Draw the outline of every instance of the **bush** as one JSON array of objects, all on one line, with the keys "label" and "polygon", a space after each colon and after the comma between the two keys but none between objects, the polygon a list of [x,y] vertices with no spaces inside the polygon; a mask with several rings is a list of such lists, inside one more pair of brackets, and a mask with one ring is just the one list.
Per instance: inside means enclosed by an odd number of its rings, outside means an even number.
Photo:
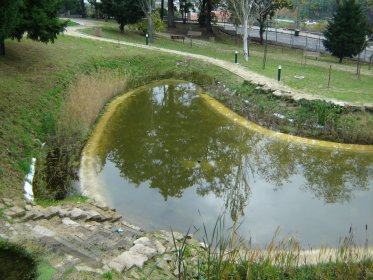
[{"label": "bush", "polygon": [[[160,18],[159,13],[158,11],[154,11],[151,15],[155,33],[156,32],[161,32],[166,30],[166,27],[162,20]],[[140,32],[145,35],[146,34],[148,34],[148,23],[147,19],[143,19],[140,23],[134,24],[129,26],[130,29],[139,31]]]}]

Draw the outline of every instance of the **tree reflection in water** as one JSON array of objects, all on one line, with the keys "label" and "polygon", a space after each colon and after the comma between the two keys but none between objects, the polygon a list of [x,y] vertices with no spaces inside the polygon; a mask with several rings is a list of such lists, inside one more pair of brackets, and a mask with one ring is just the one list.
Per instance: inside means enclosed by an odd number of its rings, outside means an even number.
[{"label": "tree reflection in water", "polygon": [[264,136],[241,126],[222,116],[206,105],[196,92],[198,91],[195,85],[188,83],[171,83],[137,93],[122,104],[113,115],[100,141],[98,155],[101,167],[109,160],[115,164],[121,175],[136,186],[146,182],[150,188],[157,189],[166,201],[170,197],[181,197],[185,189],[193,186],[197,186],[197,192],[201,197],[211,193],[223,198],[233,221],[242,215],[251,195],[250,184],[260,177],[272,184],[275,190],[280,190],[296,176],[304,177],[305,183],[300,187],[313,193],[316,198],[323,199],[327,203],[346,202],[350,200],[355,190],[368,190],[373,176],[373,159],[372,155],[302,145]]}]

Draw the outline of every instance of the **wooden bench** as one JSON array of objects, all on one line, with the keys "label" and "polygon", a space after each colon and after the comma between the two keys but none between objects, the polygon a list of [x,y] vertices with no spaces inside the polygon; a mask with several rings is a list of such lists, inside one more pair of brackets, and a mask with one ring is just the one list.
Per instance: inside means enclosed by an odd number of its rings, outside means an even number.
[{"label": "wooden bench", "polygon": [[202,32],[196,31],[188,31],[187,35],[190,37],[191,41],[191,47],[192,45],[192,38],[194,37],[198,37],[202,36]]},{"label": "wooden bench", "polygon": [[173,40],[182,40],[184,44],[185,36],[181,35],[170,35],[170,38]]}]

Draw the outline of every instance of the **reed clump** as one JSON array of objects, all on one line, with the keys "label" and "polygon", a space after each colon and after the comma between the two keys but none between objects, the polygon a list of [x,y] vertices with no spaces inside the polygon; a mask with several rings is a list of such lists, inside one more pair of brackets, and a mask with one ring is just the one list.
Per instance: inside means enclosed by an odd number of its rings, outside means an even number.
[{"label": "reed clump", "polygon": [[[340,242],[339,247],[334,249],[324,247],[319,249],[303,250],[296,239],[292,237],[287,237],[279,240],[279,230],[277,230],[271,242],[263,249],[256,249],[246,242],[237,232],[237,225],[226,230],[223,217],[219,217],[211,233],[207,233],[205,226],[203,228],[203,249],[195,248],[192,260],[188,259],[187,254],[181,254],[177,251],[176,265],[184,269],[179,269],[178,279],[207,279],[211,280],[230,279],[327,279],[373,279],[373,261],[371,248],[358,246],[354,243],[352,231]],[[186,247],[191,246],[186,240],[187,236],[182,240],[178,242],[174,240],[175,246],[184,252]]]},{"label": "reed clump", "polygon": [[44,155],[41,155],[41,163],[38,167],[37,178],[34,190],[36,197],[40,199],[64,199],[71,189],[72,181],[77,179],[77,170],[79,166],[80,158],[80,153],[89,134],[93,126],[105,105],[109,100],[120,93],[124,92],[128,80],[118,72],[102,70],[92,74],[81,75],[68,86],[65,97],[55,121],[55,131],[49,140],[49,144]]}]

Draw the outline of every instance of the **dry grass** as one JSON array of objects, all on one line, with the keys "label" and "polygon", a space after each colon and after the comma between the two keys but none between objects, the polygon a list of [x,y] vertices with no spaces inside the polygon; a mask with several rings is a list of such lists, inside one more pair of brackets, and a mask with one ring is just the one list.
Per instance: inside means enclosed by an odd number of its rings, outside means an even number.
[{"label": "dry grass", "polygon": [[39,200],[50,199],[64,199],[71,191],[72,186],[71,182],[77,178],[77,172],[80,161],[80,152],[93,126],[105,105],[114,96],[124,91],[127,81],[118,72],[112,71],[100,71],[89,75],[82,75],[70,84],[60,111],[56,118],[56,125],[55,134],[51,136],[49,148],[45,155],[41,156],[43,163],[39,166],[37,174],[37,179],[34,185],[34,191],[36,196]]},{"label": "dry grass", "polygon": [[83,75],[73,82],[69,88],[66,100],[62,107],[57,120],[57,136],[58,140],[61,144],[79,139],[84,139],[87,135],[92,127],[107,101],[124,90],[126,83],[126,79],[122,77],[121,78],[119,73],[106,71],[102,71],[91,75]]}]

